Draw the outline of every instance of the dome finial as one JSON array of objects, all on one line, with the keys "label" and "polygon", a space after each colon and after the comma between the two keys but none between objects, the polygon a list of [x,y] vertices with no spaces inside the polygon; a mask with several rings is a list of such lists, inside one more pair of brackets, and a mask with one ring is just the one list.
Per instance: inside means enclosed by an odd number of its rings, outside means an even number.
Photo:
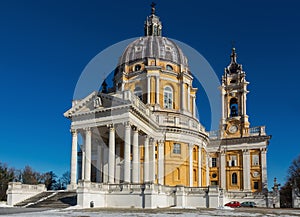
[{"label": "dome finial", "polygon": [[234,40],[232,43],[232,49],[231,58],[231,62],[236,63],[237,63],[237,57],[236,50],[234,44]]},{"label": "dome finial", "polygon": [[155,14],[155,9],[156,3],[152,2],[150,6],[151,6],[151,14]]}]

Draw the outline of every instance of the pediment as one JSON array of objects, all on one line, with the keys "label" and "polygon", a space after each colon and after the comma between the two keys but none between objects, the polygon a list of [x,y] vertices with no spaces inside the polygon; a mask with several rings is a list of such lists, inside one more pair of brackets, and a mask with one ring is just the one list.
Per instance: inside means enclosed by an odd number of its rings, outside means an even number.
[{"label": "pediment", "polygon": [[72,108],[71,108],[63,114],[65,117],[70,118],[75,115],[92,112],[96,110],[100,110],[110,108],[116,106],[128,104],[128,101],[122,99],[122,98],[118,97],[118,94],[106,94],[95,91],[91,93],[91,94],[84,98],[80,100],[73,100],[72,104]]}]

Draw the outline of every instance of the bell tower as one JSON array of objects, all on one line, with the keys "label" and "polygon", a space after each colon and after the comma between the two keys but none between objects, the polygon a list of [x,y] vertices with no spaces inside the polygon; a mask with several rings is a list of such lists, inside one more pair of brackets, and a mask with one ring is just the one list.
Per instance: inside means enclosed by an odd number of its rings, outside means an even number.
[{"label": "bell tower", "polygon": [[222,107],[221,132],[222,138],[230,138],[245,137],[249,136],[249,127],[250,125],[246,111],[246,97],[249,92],[247,89],[247,85],[250,83],[245,80],[246,74],[242,69],[242,65],[237,63],[237,56],[235,48],[232,48],[232,52],[230,57],[231,61],[229,65],[225,68],[224,73],[222,77],[222,84],[220,88],[221,92],[222,100]]}]

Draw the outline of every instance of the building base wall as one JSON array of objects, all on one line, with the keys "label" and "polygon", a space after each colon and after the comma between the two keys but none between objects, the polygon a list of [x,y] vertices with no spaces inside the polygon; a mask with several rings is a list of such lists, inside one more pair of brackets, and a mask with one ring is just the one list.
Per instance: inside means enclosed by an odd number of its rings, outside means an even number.
[{"label": "building base wall", "polygon": [[222,190],[217,187],[211,187],[205,188],[177,186],[173,187],[154,184],[112,184],[94,183],[83,181],[79,181],[77,189],[77,204],[83,208],[95,207],[118,208],[145,208],[150,209],[172,207],[189,208],[193,207],[198,208],[215,208],[223,204]]}]

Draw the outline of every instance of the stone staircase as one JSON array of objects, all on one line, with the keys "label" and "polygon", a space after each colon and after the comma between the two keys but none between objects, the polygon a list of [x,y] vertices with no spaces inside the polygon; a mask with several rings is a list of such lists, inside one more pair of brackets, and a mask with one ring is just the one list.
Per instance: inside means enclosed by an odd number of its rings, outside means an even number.
[{"label": "stone staircase", "polygon": [[21,202],[14,206],[17,206],[33,208],[52,208],[61,209],[76,205],[77,203],[77,195],[75,191],[47,191],[39,194],[35,196],[25,200]]}]

